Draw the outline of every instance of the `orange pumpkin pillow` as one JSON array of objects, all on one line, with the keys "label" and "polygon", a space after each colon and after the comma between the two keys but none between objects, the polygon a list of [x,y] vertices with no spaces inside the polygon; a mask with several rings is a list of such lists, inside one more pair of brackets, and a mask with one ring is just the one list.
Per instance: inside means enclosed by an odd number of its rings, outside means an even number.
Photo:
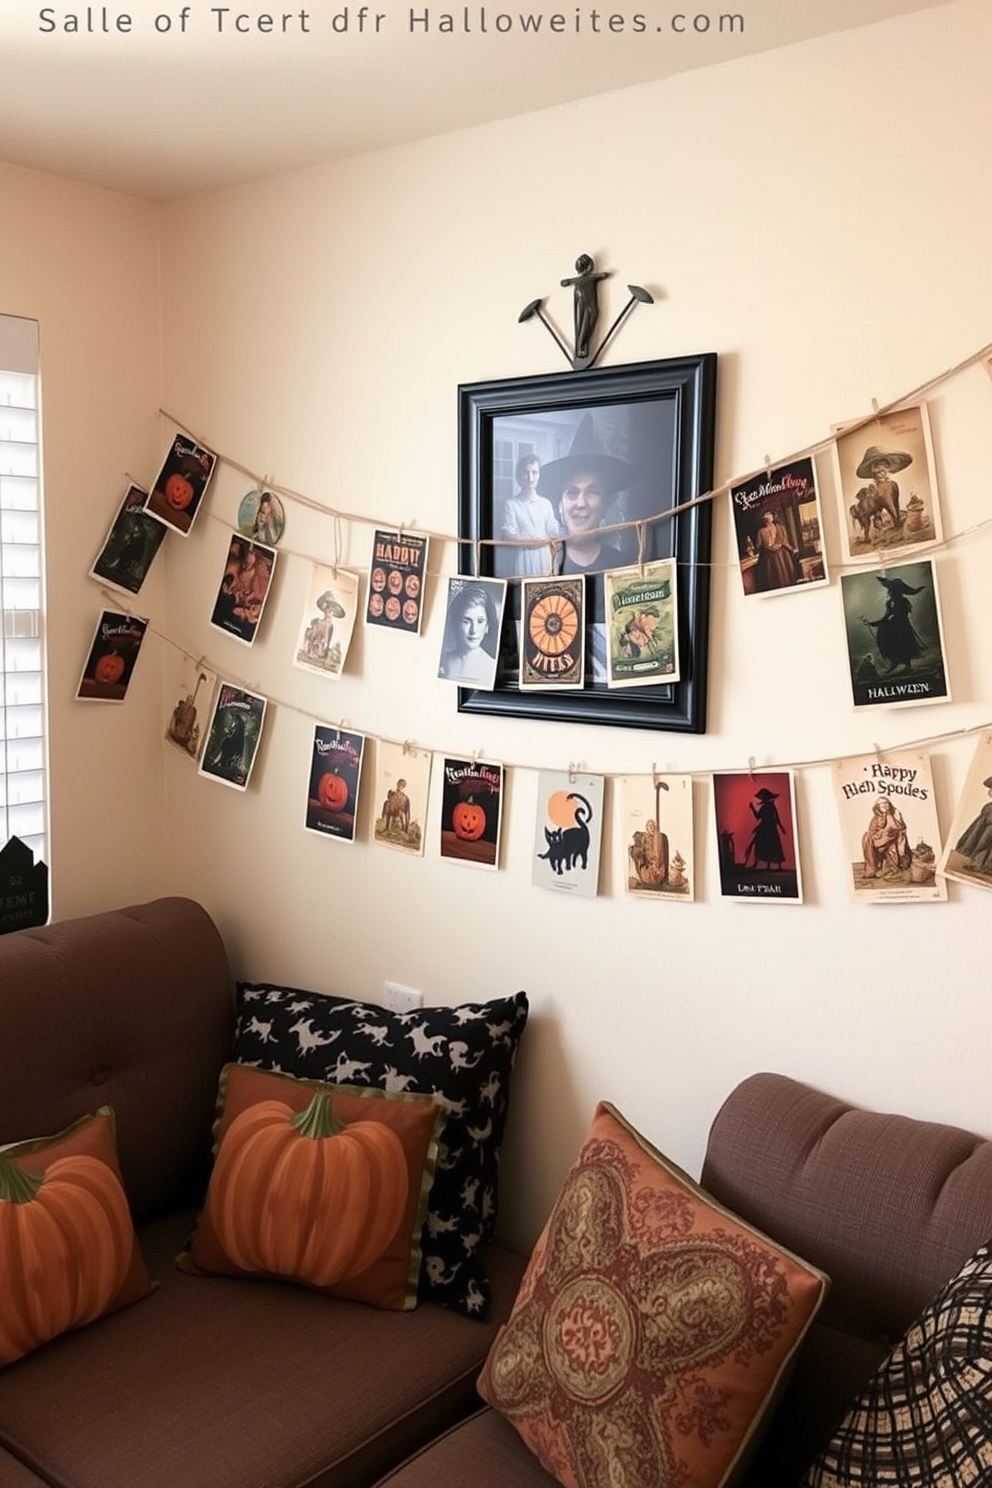
[{"label": "orange pumpkin pillow", "polygon": [[826,1277],[725,1210],[635,1131],[612,1106],[602,1103],[527,1267],[511,1317],[496,1337],[479,1382],[481,1396],[508,1419],[548,1472],[567,1488],[609,1488],[615,1481],[639,1488],[668,1483],[694,1488],[718,1488],[734,1480],[827,1288]]},{"label": "orange pumpkin pillow", "polygon": [[178,1258],[181,1267],[192,1272],[289,1279],[335,1295],[397,1311],[415,1306],[421,1259],[420,1238],[435,1166],[442,1109],[429,1096],[375,1091],[303,1080],[232,1063],[222,1071],[215,1157],[206,1200],[188,1251]]},{"label": "orange pumpkin pillow", "polygon": [[117,1160],[114,1118],[110,1107],[101,1107],[55,1136],[0,1148],[0,1366],[6,1365],[67,1330],[78,1328],[144,1297],[151,1288],[134,1230]]}]

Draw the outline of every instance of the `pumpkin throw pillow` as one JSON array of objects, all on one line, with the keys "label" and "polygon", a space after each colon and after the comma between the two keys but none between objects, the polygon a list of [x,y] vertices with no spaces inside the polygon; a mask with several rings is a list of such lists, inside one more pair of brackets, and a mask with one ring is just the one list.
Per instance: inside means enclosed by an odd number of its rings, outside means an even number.
[{"label": "pumpkin throw pillow", "polygon": [[279,1278],[300,1282],[334,1295],[398,1311],[416,1306],[421,1255],[420,1237],[436,1160],[441,1109],[429,1097],[351,1089],[230,1064],[222,1070],[214,1162],[204,1206],[187,1251],[179,1257],[180,1268],[198,1273]]},{"label": "pumpkin throw pillow", "polygon": [[152,1289],[137,1242],[117,1160],[114,1118],[110,1107],[101,1107],[53,1137],[9,1145],[0,1152],[0,1365],[6,1365],[63,1332],[82,1326],[145,1297]]},{"label": "pumpkin throw pillow", "polygon": [[902,1488],[977,1488],[992,1481],[992,1246],[984,1245],[939,1293],[880,1367],[803,1480],[802,1488],[878,1488],[882,1485],[898,1485]]},{"label": "pumpkin throw pillow", "polygon": [[635,1131],[611,1105],[602,1102],[525,1272],[513,1312],[494,1342],[480,1379],[480,1394],[511,1423],[548,1472],[567,1488],[657,1488],[658,1483],[714,1488],[732,1481],[744,1462],[803,1337],[826,1293],[827,1277],[725,1210]]},{"label": "pumpkin throw pillow", "polygon": [[398,1014],[378,1006],[270,984],[239,983],[234,1057],[239,1061],[308,1078],[340,1082],[387,1091],[417,1092],[431,1096],[444,1110],[435,1178],[430,1194],[423,1235],[420,1294],[473,1317],[485,1317],[490,1301],[490,1286],[476,1251],[493,1238],[497,1213],[500,1152],[509,1101],[510,1077],[528,1014],[528,999],[524,992],[483,1003],[468,1003],[452,1008],[434,1007]]}]

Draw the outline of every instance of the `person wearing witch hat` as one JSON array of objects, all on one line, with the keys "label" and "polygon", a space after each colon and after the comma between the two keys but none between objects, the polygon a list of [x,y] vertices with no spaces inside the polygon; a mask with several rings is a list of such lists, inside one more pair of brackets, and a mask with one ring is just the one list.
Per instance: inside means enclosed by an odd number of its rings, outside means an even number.
[{"label": "person wearing witch hat", "polygon": [[775,805],[778,794],[763,786],[756,793],[755,799],[761,803],[756,807],[753,801],[748,804],[756,823],[753,833],[744,854],[745,866],[750,856],[755,869],[762,862],[766,868],[776,867],[780,869],[786,857],[782,839],[785,829]]},{"label": "person wearing witch hat", "polygon": [[602,450],[597,442],[591,413],[585,412],[578,426],[568,454],[544,464],[541,470],[541,485],[555,507],[564,540],[564,550],[559,572],[566,574],[594,573],[618,566],[623,560],[619,533],[604,535],[599,530],[610,512],[611,521],[622,520],[615,515],[616,497],[632,485],[639,473],[629,462]]},{"label": "person wearing witch hat", "polygon": [[879,573],[876,577],[886,590],[887,598],[884,613],[877,621],[864,621],[873,632],[878,651],[886,663],[886,676],[898,668],[908,672],[913,660],[922,655],[926,648],[925,643],[912,623],[910,598],[923,592],[922,587],[909,586],[898,576],[891,578]]},{"label": "person wearing witch hat", "polygon": [[855,472],[857,479],[869,481],[869,485],[861,489],[857,494],[858,503],[864,502],[869,514],[883,511],[887,512],[896,528],[901,525],[899,485],[892,477],[893,473],[900,471],[912,463],[912,455],[904,451],[891,451],[872,445],[866,451]]}]

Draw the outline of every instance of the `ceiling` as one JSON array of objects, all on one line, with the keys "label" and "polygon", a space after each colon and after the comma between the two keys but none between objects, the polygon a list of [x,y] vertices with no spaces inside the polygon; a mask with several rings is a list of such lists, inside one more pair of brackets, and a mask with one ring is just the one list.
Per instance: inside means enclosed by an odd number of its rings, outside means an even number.
[{"label": "ceiling", "polygon": [[[373,0],[359,30],[360,5],[353,0],[193,0],[185,8],[171,0],[110,0],[105,4],[42,5],[36,0],[0,0],[0,159],[160,201],[198,193],[558,104],[921,10],[950,0],[737,0],[734,6],[695,0],[685,10],[709,31],[672,30],[681,0],[610,0],[611,9],[599,9],[597,0]],[[720,34],[719,17],[734,10],[745,28]],[[541,17],[539,34],[522,32],[519,17]],[[610,15],[626,16],[624,33],[608,29]],[[557,11],[566,29],[551,33],[547,23]],[[633,33],[631,19],[640,8],[644,30]]]}]

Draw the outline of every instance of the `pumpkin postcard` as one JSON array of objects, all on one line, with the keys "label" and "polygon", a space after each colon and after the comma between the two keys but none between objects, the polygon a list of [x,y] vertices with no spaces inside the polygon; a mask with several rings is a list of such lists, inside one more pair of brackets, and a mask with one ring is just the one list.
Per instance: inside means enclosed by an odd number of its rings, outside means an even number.
[{"label": "pumpkin postcard", "polygon": [[500,763],[446,757],[443,761],[442,817],[440,831],[440,857],[490,868],[498,868],[504,777],[504,767]]},{"label": "pumpkin postcard", "polygon": [[365,736],[336,727],[317,724],[314,730],[305,822],[307,830],[349,842],[354,842],[358,797]]},{"label": "pumpkin postcard", "polygon": [[77,692],[77,699],[107,702],[124,702],[147,626],[147,620],[127,614],[104,610],[99,618]]},{"label": "pumpkin postcard", "polygon": [[216,466],[217,456],[185,435],[177,435],[165,457],[145,503],[145,511],[182,536],[189,534]]}]

